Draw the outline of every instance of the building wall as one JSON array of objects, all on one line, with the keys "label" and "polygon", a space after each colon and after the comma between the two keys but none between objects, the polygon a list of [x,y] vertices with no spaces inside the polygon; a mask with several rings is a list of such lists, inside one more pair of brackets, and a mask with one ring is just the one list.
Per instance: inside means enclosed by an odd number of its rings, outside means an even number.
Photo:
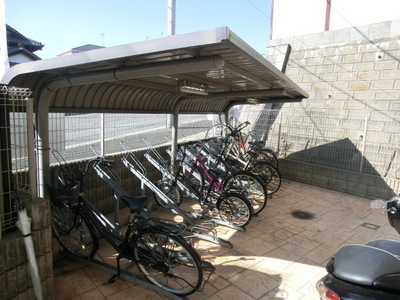
[{"label": "building wall", "polygon": [[[273,0],[273,6],[272,17],[273,23],[272,32],[272,39],[278,39],[284,37],[306,34],[321,32],[325,30],[326,13],[328,0],[305,0],[301,1],[295,0]],[[372,0],[330,0],[329,30],[334,30],[346,28],[353,26],[359,27],[364,25],[398,19],[400,18],[400,2],[397,0],[380,0],[379,2]]]},{"label": "building wall", "polygon": [[[369,140],[377,141],[383,145],[390,143],[399,143],[400,119],[400,20],[395,20],[386,22],[372,24],[356,28],[351,28],[272,40],[266,56],[276,65],[282,60],[287,44],[291,45],[292,49],[286,73],[289,78],[309,93],[310,97],[299,103],[285,104],[280,111],[284,112],[290,110],[295,112],[290,117],[284,119],[288,123],[309,118],[310,114],[316,111],[323,111],[328,115],[338,115],[349,116],[359,114],[374,118],[374,128],[378,129],[374,134],[369,136]],[[362,174],[354,173],[348,181],[350,172],[338,173],[338,169],[317,168],[313,165],[286,159],[281,165],[282,177],[335,189],[370,198],[388,196],[399,191],[398,177],[386,177],[381,174],[380,180],[370,175],[366,177]],[[352,129],[352,122],[341,122],[340,126]]]},{"label": "building wall", "polygon": [[27,62],[31,62],[32,60],[33,59],[21,53],[16,53],[18,54],[10,55],[8,58],[10,64],[13,65]]}]

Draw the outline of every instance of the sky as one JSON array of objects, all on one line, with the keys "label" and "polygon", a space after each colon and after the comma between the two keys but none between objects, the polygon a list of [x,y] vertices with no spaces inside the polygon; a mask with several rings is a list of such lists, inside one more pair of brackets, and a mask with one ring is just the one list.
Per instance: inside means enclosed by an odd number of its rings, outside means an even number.
[{"label": "sky", "polygon": [[[70,0],[66,1],[56,0],[4,0],[6,23],[27,37],[44,44],[43,50],[34,53],[43,59],[50,58],[79,46],[91,44],[107,47],[163,37],[168,36],[168,0]],[[270,38],[270,24],[271,0],[176,0],[176,21],[175,34],[182,34],[227,26],[236,34],[259,53],[264,54]]]}]

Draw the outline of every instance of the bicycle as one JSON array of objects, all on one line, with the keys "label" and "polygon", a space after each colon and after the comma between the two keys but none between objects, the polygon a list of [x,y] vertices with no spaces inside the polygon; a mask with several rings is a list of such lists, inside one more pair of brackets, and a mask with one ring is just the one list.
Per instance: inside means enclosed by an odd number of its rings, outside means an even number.
[{"label": "bicycle", "polygon": [[247,126],[250,122],[244,122],[235,129],[229,126],[221,124],[215,125],[208,130],[206,136],[211,134],[210,130],[217,136],[212,138],[208,137],[205,141],[209,144],[209,149],[214,149],[214,152],[219,150],[218,158],[214,160],[214,164],[222,163],[225,165],[234,166],[242,170],[248,171],[260,177],[266,185],[267,194],[271,195],[278,191],[281,185],[281,176],[279,170],[273,165],[277,165],[278,160],[275,152],[268,148],[260,148],[258,142],[250,142],[248,147],[242,137],[243,136],[240,131]]},{"label": "bicycle", "polygon": [[210,127],[206,132],[205,136],[205,140],[220,139],[226,139],[229,141],[230,147],[226,149],[228,154],[234,157],[241,159],[245,161],[249,158],[247,154],[250,150],[254,153],[253,158],[265,161],[278,170],[278,157],[276,153],[272,148],[263,146],[263,142],[259,141],[248,141],[243,137],[247,136],[247,137],[251,135],[251,131],[248,135],[243,135],[242,130],[248,126],[251,123],[247,121],[239,124],[238,126],[234,127],[228,123],[226,124],[217,124]]},{"label": "bicycle", "polygon": [[[185,160],[185,152],[183,151],[183,156],[181,161],[177,160],[177,168],[173,175],[170,173],[166,174],[164,170],[164,181],[167,181],[169,189],[165,191],[166,196],[177,187],[181,188],[184,192],[199,203],[202,209],[202,218],[209,216],[213,218],[213,221],[219,224],[236,228],[240,228],[244,229],[246,225],[250,223],[252,215],[252,207],[248,199],[240,194],[233,190],[226,189],[213,178],[213,182],[206,188],[204,186],[200,187],[196,179],[197,175],[193,172],[190,174],[185,174],[185,169],[183,161]],[[220,220],[216,219],[215,216],[219,216]],[[185,146],[182,143],[180,147]]]},{"label": "bicycle", "polygon": [[[201,191],[211,185],[215,192],[220,193],[224,190],[228,190],[233,191],[242,195],[249,201],[252,207],[252,214],[255,215],[261,212],[265,207],[267,202],[266,187],[261,179],[256,175],[248,171],[234,169],[226,164],[220,169],[213,167],[209,168],[200,153],[205,148],[194,143],[186,143],[185,155],[191,155],[191,159],[188,163],[183,159],[184,166],[183,164],[184,175]],[[191,144],[193,144],[192,151],[189,150]],[[180,152],[182,156],[182,150],[180,147]]]},{"label": "bicycle", "polygon": [[[157,204],[162,203],[164,205],[159,205],[159,209],[163,206],[169,210],[175,215],[180,215],[183,219],[184,224],[187,225],[187,229],[181,234],[187,239],[189,239],[190,244],[193,246],[196,239],[204,240],[213,243],[229,248],[233,248],[233,244],[228,241],[219,238],[215,229],[217,221],[206,218],[199,219],[195,214],[189,213],[182,209],[176,204],[174,199],[171,199],[170,195],[166,195],[164,191],[160,189],[146,176],[147,170],[137,158],[132,151],[128,151],[126,147],[122,143],[125,153],[122,157],[121,160],[124,166],[140,180],[143,186],[145,186],[154,193]],[[113,189],[118,195],[122,195],[125,191],[119,190],[115,187],[115,183],[106,176],[102,176],[105,180]],[[230,227],[240,231],[244,231],[244,228],[243,228],[232,225]],[[152,211],[157,209],[157,206],[152,205],[151,207]],[[161,165],[155,164],[155,167],[162,169]],[[106,174],[102,171],[100,175]],[[207,269],[212,269],[212,267]]]},{"label": "bicycle", "polygon": [[124,258],[136,263],[138,268],[148,281],[161,289],[176,295],[190,295],[200,288],[203,281],[202,261],[197,251],[179,234],[186,228],[179,224],[168,224],[152,217],[145,208],[148,198],[147,196],[121,196],[121,200],[129,208],[131,213],[125,233],[120,232],[119,228],[113,224],[103,215],[84,196],[84,181],[90,167],[109,164],[113,162],[102,158],[96,158],[89,161],[83,171],[77,172],[68,166],[58,152],[52,151],[59,163],[59,167],[46,175],[46,186],[49,193],[52,207],[54,233],[64,250],[73,255],[89,260],[95,255],[99,247],[99,236],[103,237],[118,253],[117,258],[117,273],[108,280],[110,284],[120,277],[121,271],[120,260]]}]

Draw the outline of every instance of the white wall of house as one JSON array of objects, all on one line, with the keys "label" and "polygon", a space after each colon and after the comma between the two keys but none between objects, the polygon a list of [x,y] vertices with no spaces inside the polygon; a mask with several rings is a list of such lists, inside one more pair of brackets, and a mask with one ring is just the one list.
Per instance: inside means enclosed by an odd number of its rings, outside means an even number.
[{"label": "white wall of house", "polygon": [[5,16],[5,11],[4,0],[0,0],[0,77],[1,79],[9,67],[8,57],[7,46],[6,27]]},{"label": "white wall of house", "polygon": [[10,63],[20,63],[29,62],[33,60],[29,57],[21,53],[17,53],[19,54],[11,55],[10,54],[9,58]]},{"label": "white wall of house", "polygon": [[[272,39],[274,39],[320,32],[325,31],[325,21],[327,0],[274,0],[273,17]],[[400,0],[331,0],[330,24],[329,29],[333,30],[393,20],[400,19]]]}]

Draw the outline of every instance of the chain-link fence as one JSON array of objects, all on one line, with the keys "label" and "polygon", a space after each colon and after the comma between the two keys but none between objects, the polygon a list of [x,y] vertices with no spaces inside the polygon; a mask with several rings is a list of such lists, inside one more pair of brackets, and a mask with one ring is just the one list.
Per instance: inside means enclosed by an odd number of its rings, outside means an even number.
[{"label": "chain-link fence", "polygon": [[299,111],[295,109],[273,110],[265,110],[254,108],[242,112],[239,117],[239,121],[252,120],[254,133],[259,139],[265,139],[267,145],[277,150],[282,158],[345,170],[395,179],[399,179],[399,159],[398,150],[400,146],[400,119],[377,112],[356,113],[347,111],[331,111],[325,110]]},{"label": "chain-link fence", "polygon": [[[267,109],[262,105],[240,107],[233,110],[232,115],[237,122],[248,121],[252,124],[243,130],[249,139],[261,140],[265,141],[266,145],[276,150],[282,158],[374,175],[399,179],[399,164],[398,151],[400,143],[399,134],[400,124],[399,120],[377,114],[357,114],[344,111],[338,112],[319,110],[299,113],[294,109],[275,110]],[[69,160],[81,160],[95,155],[91,149],[90,145],[95,144],[98,149],[103,149],[102,154],[107,155],[123,152],[120,144],[122,140],[131,150],[147,148],[142,138],[147,139],[152,145],[157,146],[170,143],[171,139],[170,115],[132,114],[81,114],[75,115],[51,114],[53,126],[51,148],[63,151]],[[216,116],[204,115],[184,115],[179,118],[179,129],[178,136],[180,140],[197,140],[205,137],[205,133],[210,126],[220,122],[220,118]]]},{"label": "chain-link fence", "polygon": [[[23,205],[22,200],[26,200],[26,196],[32,193],[32,189],[35,185],[28,171],[30,167],[34,170],[34,166],[30,166],[32,162],[33,148],[33,108],[32,99],[27,98],[32,94],[28,89],[12,87],[2,86],[0,90],[0,181],[0,239],[4,233],[15,229],[15,223],[18,217],[18,209]],[[30,163],[28,157],[32,157]]]},{"label": "chain-link fence", "polygon": [[[329,111],[323,110],[301,111],[297,108],[272,109],[264,105],[235,107],[231,112],[234,122],[250,121],[251,125],[245,128],[243,133],[251,140],[263,140],[267,146],[276,150],[281,158],[307,163],[378,176],[384,178],[399,179],[399,162],[398,151],[400,144],[399,134],[400,124],[399,120],[393,117],[374,112],[364,114],[344,111]],[[76,114],[50,113],[49,118],[50,149],[59,151],[68,162],[83,161],[100,154],[105,156],[118,154],[124,152],[121,142],[130,150],[142,150],[148,147],[143,138],[155,147],[169,145],[172,139],[172,119],[170,115],[150,114]],[[13,215],[12,191],[15,185],[29,185],[28,162],[27,156],[29,140],[35,140],[27,135],[29,124],[26,113],[27,105],[26,95],[16,94],[10,90],[3,94],[1,108],[1,141],[3,189],[0,194],[2,198],[2,228],[11,227]],[[182,141],[203,139],[211,126],[220,123],[223,118],[213,115],[180,115],[178,127],[178,139]],[[97,149],[101,153],[94,153],[93,148]]]},{"label": "chain-link fence", "polygon": [[[155,146],[170,144],[172,138],[171,119],[171,115],[161,114],[70,114],[52,113],[49,118],[50,122],[50,149],[59,151],[67,161],[81,161],[95,156],[99,154],[104,156],[117,154],[125,151],[120,141],[130,150],[138,150],[147,148],[144,138],[151,144]],[[212,125],[212,121],[205,115],[184,115],[179,118],[179,129],[178,134],[181,139],[190,138],[204,138],[204,132]]]}]

